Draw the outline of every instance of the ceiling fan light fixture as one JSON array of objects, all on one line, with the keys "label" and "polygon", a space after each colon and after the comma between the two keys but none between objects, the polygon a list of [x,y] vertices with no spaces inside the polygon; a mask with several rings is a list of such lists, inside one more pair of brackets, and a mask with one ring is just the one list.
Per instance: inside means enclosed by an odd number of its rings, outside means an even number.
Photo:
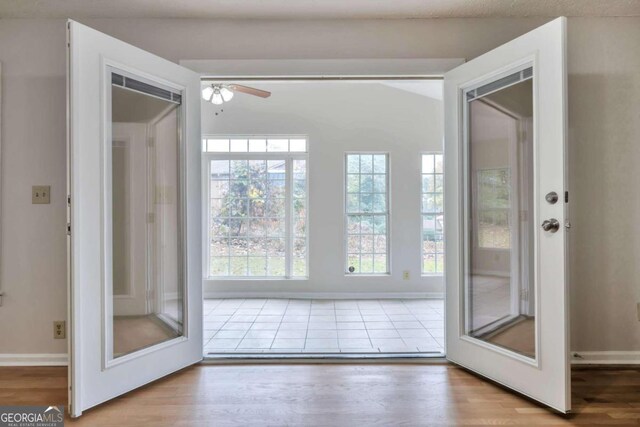
[{"label": "ceiling fan light fixture", "polygon": [[214,90],[212,86],[206,86],[202,91],[202,95],[203,99],[207,101],[211,101],[211,98],[214,92]]},{"label": "ceiling fan light fixture", "polygon": [[233,98],[234,94],[232,91],[227,88],[223,86],[220,90],[220,93],[225,103],[229,101]]},{"label": "ceiling fan light fixture", "polygon": [[213,89],[213,94],[211,98],[211,102],[216,105],[221,105],[224,101],[223,97],[220,92],[220,89],[216,87],[216,88]]}]

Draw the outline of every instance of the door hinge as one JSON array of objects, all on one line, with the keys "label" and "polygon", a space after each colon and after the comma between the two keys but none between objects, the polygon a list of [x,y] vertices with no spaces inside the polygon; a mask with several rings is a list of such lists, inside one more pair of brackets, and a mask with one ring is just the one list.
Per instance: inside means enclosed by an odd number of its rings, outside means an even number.
[{"label": "door hinge", "polygon": [[565,191],[565,203],[568,203],[569,201],[569,192],[567,191]]},{"label": "door hinge", "polygon": [[71,234],[71,223],[67,223],[66,226],[66,234],[70,236]]},{"label": "door hinge", "polygon": [[69,208],[71,205],[71,195],[68,195],[67,198],[67,204]]}]

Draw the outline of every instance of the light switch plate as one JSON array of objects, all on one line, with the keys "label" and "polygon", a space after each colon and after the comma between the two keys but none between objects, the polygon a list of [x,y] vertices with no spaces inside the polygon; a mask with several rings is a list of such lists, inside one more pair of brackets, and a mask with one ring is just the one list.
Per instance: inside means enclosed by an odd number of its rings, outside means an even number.
[{"label": "light switch plate", "polygon": [[50,204],[50,186],[32,186],[32,204]]}]

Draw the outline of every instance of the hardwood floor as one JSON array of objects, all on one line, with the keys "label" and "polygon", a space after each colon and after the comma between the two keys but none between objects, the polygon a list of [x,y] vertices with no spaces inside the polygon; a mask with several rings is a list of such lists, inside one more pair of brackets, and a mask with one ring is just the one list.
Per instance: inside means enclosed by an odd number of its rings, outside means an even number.
[{"label": "hardwood floor", "polygon": [[[300,426],[481,425],[508,424],[530,426],[547,425],[636,425],[640,419],[640,368],[596,369],[578,369],[573,372],[574,414],[567,416],[559,415],[464,370],[447,364],[351,364],[201,365],[186,369],[89,411],[77,420],[66,420],[69,426],[240,426],[285,425]],[[0,405],[66,404],[66,368],[55,367],[0,368]]]}]

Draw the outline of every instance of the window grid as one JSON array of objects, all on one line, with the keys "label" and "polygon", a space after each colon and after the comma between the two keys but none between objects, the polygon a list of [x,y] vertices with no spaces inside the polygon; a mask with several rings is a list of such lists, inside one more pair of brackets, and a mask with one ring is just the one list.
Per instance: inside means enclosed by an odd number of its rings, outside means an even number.
[{"label": "window grid", "polygon": [[[205,155],[207,173],[209,237],[206,276],[214,278],[286,278],[307,276],[306,201],[307,197],[306,180],[306,153],[245,153],[217,153]],[[304,229],[304,235],[295,230],[291,218],[296,200],[302,200],[305,208],[299,215],[300,228]],[[298,246],[305,245],[300,251],[304,256],[304,260],[297,262],[295,270],[292,249],[294,237],[299,239]],[[291,193],[296,180],[304,183],[294,198]],[[295,163],[300,170],[295,179],[292,170]],[[203,140],[204,147],[207,140]]]},{"label": "window grid", "polygon": [[346,272],[350,274],[389,274],[388,251],[388,155],[375,153],[346,154],[346,183],[345,193],[346,227]]},{"label": "window grid", "polygon": [[202,144],[203,152],[216,153],[285,153],[290,152],[302,153],[307,152],[307,141],[306,137],[285,137],[275,136],[269,137],[241,136],[233,137],[211,137],[203,139]]},{"label": "window grid", "polygon": [[477,211],[478,219],[477,234],[478,246],[485,249],[507,249],[511,248],[510,216],[511,212],[510,189],[510,168],[495,168],[493,169],[482,169],[477,171],[478,189],[478,206]]},{"label": "window grid", "polygon": [[435,274],[442,274],[444,270],[444,256],[443,233],[444,220],[443,187],[444,174],[443,167],[443,155],[439,153],[422,154],[421,210],[422,218],[422,273],[426,275]]}]

